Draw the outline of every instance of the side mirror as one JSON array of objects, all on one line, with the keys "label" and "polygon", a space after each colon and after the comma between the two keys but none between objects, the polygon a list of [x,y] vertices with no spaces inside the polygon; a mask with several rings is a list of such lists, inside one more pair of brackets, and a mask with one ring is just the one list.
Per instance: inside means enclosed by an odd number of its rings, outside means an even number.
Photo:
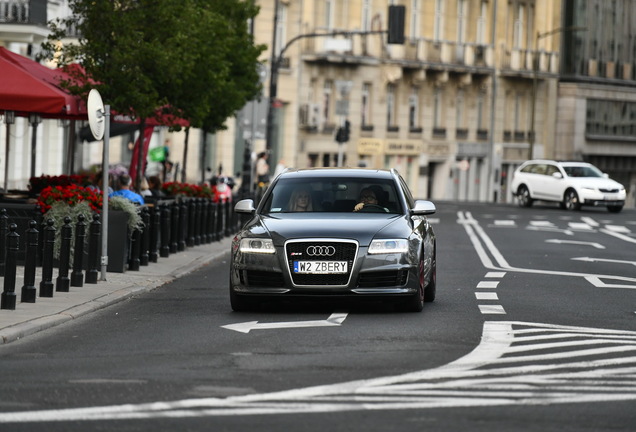
[{"label": "side mirror", "polygon": [[436,207],[432,202],[424,200],[416,200],[414,207],[410,211],[412,215],[428,215],[436,213]]},{"label": "side mirror", "polygon": [[562,179],[563,177],[563,175],[559,172],[555,172],[551,175],[555,178],[558,179]]},{"label": "side mirror", "polygon": [[253,214],[255,211],[254,203],[252,199],[245,199],[237,202],[233,210],[237,213],[242,213]]}]

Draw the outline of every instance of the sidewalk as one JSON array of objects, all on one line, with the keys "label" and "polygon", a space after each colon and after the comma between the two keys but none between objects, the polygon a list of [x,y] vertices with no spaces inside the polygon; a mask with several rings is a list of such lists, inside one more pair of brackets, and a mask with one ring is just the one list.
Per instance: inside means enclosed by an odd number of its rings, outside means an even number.
[{"label": "sidewalk", "polygon": [[[81,287],[71,287],[69,292],[54,292],[52,299],[39,297],[40,268],[37,272],[35,286],[38,291],[36,303],[20,303],[24,272],[24,267],[17,267],[15,291],[17,298],[15,310],[0,310],[0,344],[5,344],[103,308],[142,292],[146,292],[182,276],[206,264],[230,251],[232,237],[225,237],[220,241],[188,248],[184,251],[173,254],[166,258],[159,258],[157,263],[151,263],[147,266],[141,266],[140,271],[127,271],[123,273],[106,273],[106,281],[102,281],[100,273],[97,284],[85,284]],[[0,278],[0,292],[3,291],[4,278]],[[54,268],[53,275],[53,284],[59,272]]]}]

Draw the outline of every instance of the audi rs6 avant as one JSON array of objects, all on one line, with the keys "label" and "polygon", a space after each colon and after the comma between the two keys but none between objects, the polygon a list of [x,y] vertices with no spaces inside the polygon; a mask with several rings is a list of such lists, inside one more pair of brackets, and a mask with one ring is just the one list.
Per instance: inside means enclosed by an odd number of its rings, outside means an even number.
[{"label": "audi rs6 avant", "polygon": [[[239,201],[234,208],[238,214],[248,215],[249,219],[232,241],[230,277],[230,302],[234,311],[248,310],[264,301],[274,299],[327,297],[341,299],[367,299],[395,301],[403,310],[420,312],[426,302],[433,302],[436,291],[436,238],[427,217],[437,210],[432,202],[414,199],[405,182],[396,170],[322,168],[285,171],[274,179],[257,206],[249,199]],[[376,201],[358,204],[371,189]],[[303,206],[294,205],[299,194]]]}]

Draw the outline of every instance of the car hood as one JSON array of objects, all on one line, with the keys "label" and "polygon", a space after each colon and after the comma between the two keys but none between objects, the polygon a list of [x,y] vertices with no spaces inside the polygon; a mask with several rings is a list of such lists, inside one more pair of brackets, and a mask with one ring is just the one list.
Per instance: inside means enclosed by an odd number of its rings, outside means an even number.
[{"label": "car hood", "polygon": [[403,238],[408,236],[406,220],[403,215],[360,214],[354,216],[349,213],[342,214],[324,213],[316,214],[287,214],[283,216],[258,216],[249,230],[255,234],[268,232],[276,246],[282,246],[288,239],[307,238],[331,238],[354,239],[358,241],[360,246],[367,246],[374,237],[389,238]]},{"label": "car hood", "polygon": [[606,178],[592,177],[569,177],[570,181],[580,187],[585,187],[599,189],[617,189],[619,190],[623,188],[621,184],[611,179]]}]

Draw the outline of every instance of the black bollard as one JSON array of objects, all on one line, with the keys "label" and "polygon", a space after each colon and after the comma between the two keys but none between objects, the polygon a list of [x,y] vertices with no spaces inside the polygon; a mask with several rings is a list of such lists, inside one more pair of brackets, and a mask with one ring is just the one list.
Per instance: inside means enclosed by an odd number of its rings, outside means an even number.
[{"label": "black bollard", "polygon": [[161,206],[161,240],[160,257],[170,257],[170,245],[169,247],[170,239],[170,218],[171,214],[170,207],[165,204]]},{"label": "black bollard", "polygon": [[179,203],[175,200],[170,207],[171,215],[171,220],[170,243],[170,253],[173,254],[178,252],[178,244],[179,222]]},{"label": "black bollard", "polygon": [[60,261],[59,263],[58,276],[56,280],[56,291],[61,292],[69,292],[70,280],[68,276],[70,259],[70,251],[72,236],[71,218],[67,216],[64,219],[64,224],[61,229]]},{"label": "black bollard", "polygon": [[210,233],[209,235],[210,237],[210,241],[215,241],[216,239],[216,209],[219,205],[217,203],[213,202],[210,206],[210,216],[208,222],[208,229]]},{"label": "black bollard", "polygon": [[200,232],[201,244],[205,244],[208,243],[208,239],[207,228],[206,224],[208,217],[208,208],[209,208],[208,204],[210,200],[205,198],[201,200],[200,204],[201,208],[200,227]]},{"label": "black bollard", "polygon": [[178,247],[178,251],[183,251],[186,249],[186,245],[188,220],[188,208],[184,200],[181,200],[179,206],[179,226]]},{"label": "black bollard", "polygon": [[74,254],[73,265],[73,270],[71,274],[71,286],[76,287],[83,287],[83,272],[84,250],[86,231],[86,224],[84,215],[79,214],[75,230]]},{"label": "black bollard", "polygon": [[53,277],[53,260],[55,237],[54,219],[48,219],[44,230],[42,250],[42,279],[40,283],[40,291],[39,293],[40,297],[53,297],[54,285],[52,281]]},{"label": "black bollard", "polygon": [[24,284],[21,293],[21,302],[30,303],[36,303],[37,291],[35,286],[38,246],[39,233],[37,229],[38,223],[34,220],[29,221],[29,228],[26,233],[25,269],[24,276]]},{"label": "black bollard", "polygon": [[202,205],[202,199],[195,199],[195,215],[196,213],[195,222],[195,229],[194,244],[198,246],[201,244],[201,227]]},{"label": "black bollard", "polygon": [[158,244],[160,237],[160,209],[156,204],[152,210],[150,216],[150,235],[149,258],[150,262],[157,263],[158,261]]},{"label": "black bollard", "polygon": [[8,226],[9,226],[7,212],[3,207],[0,211],[0,276],[4,276],[5,274],[6,245],[6,237],[9,231]]},{"label": "black bollard", "polygon": [[90,225],[89,230],[88,259],[88,269],[85,275],[85,283],[96,284],[97,282],[100,269],[100,258],[99,254],[101,226],[99,214],[93,214],[93,220]]},{"label": "black bollard", "polygon": [[196,219],[196,215],[195,211],[196,211],[194,199],[190,199],[188,202],[188,221],[187,226],[188,224],[186,243],[188,247],[194,247],[195,225]]},{"label": "black bollard", "polygon": [[139,228],[135,228],[132,234],[132,244],[129,261],[128,262],[128,270],[135,271],[140,271],[140,264],[141,242],[141,232]]},{"label": "black bollard", "polygon": [[225,212],[225,233],[224,231],[225,236],[230,236],[232,233],[232,215],[231,200],[227,198],[226,202],[225,207],[226,214]]},{"label": "black bollard", "polygon": [[12,223],[9,227],[9,232],[6,239],[7,251],[6,249],[5,265],[4,288],[3,292],[0,296],[0,309],[16,310],[16,296],[15,291],[16,277],[17,255],[19,247],[19,236],[16,232],[17,228],[16,224]]},{"label": "black bollard", "polygon": [[142,231],[141,246],[140,261],[140,265],[144,266],[148,266],[149,262],[149,256],[150,234],[150,212],[148,207],[142,207],[141,214],[143,225]]}]

